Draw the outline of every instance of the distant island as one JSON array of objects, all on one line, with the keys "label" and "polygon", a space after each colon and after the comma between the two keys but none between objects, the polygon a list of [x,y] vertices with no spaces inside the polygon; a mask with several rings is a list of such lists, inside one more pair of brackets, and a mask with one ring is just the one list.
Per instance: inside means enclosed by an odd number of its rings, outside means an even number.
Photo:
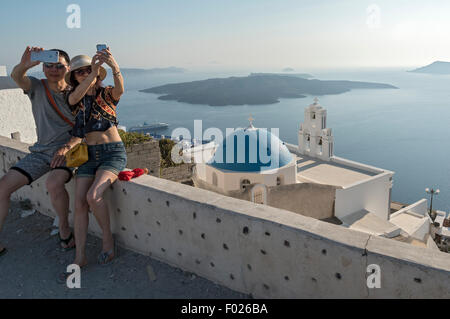
[{"label": "distant island", "polygon": [[288,76],[292,76],[306,79],[313,78],[313,76],[309,74],[305,73],[287,73],[289,74],[281,73],[251,73],[250,76],[260,76],[271,75]]},{"label": "distant island", "polygon": [[198,81],[170,84],[154,87],[139,91],[147,93],[162,94],[157,99],[164,100],[172,100],[194,104],[200,104],[214,106],[239,105],[248,105],[271,104],[278,103],[280,98],[305,98],[305,94],[317,96],[332,94],[338,94],[350,91],[352,89],[397,89],[396,87],[388,84],[347,81],[332,81],[310,80],[290,75],[264,74],[255,74],[245,77],[216,78]]},{"label": "distant island", "polygon": [[408,72],[417,73],[440,74],[450,74],[450,62],[438,61],[436,61],[431,64],[428,65]]}]

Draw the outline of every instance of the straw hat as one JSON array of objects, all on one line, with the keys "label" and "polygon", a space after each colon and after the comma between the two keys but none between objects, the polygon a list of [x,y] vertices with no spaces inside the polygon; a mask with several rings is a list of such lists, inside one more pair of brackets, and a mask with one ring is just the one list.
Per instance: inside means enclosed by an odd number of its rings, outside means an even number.
[{"label": "straw hat", "polygon": [[[68,85],[73,85],[70,80],[72,72],[80,68],[88,66],[91,66],[92,58],[86,55],[78,55],[73,58],[70,62],[70,71],[66,73],[65,78],[66,83],[70,84]],[[100,80],[104,80],[106,78],[107,72],[101,65],[99,74]]]}]

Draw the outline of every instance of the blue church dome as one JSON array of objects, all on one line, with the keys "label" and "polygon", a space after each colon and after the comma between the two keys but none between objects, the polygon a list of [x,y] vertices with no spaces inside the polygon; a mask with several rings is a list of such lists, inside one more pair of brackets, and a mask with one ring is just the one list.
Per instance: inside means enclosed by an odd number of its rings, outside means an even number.
[{"label": "blue church dome", "polygon": [[218,147],[213,157],[206,164],[218,169],[239,172],[258,172],[280,168],[290,163],[294,158],[282,141],[276,136],[264,129],[251,127],[244,129],[239,129],[228,135]]}]

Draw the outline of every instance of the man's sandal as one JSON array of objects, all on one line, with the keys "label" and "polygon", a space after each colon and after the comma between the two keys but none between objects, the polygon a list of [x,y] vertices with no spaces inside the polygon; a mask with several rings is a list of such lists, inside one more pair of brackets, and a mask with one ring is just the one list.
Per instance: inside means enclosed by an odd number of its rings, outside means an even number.
[{"label": "man's sandal", "polygon": [[61,247],[62,250],[67,252],[75,248],[75,241],[74,241],[72,246],[69,246],[73,238],[74,240],[74,236],[72,231],[70,235],[67,239],[62,239],[60,235],[59,236],[59,241],[61,246],[62,242],[67,247]]}]

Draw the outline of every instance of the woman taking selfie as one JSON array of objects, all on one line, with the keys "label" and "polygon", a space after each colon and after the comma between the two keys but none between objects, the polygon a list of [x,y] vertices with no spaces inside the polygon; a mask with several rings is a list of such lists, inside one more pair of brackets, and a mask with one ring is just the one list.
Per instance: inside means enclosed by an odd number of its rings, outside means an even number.
[{"label": "woman taking selfie", "polygon": [[[66,75],[66,82],[72,86],[72,90],[67,96],[67,102],[76,118],[76,122],[72,132],[72,139],[62,148],[56,152],[52,162],[52,166],[57,166],[64,162],[66,153],[84,139],[88,146],[89,160],[81,165],[76,172],[76,188],[74,225],[76,249],[76,255],[74,263],[81,267],[87,264],[85,249],[89,222],[89,208],[92,212],[102,230],[103,249],[98,258],[98,263],[104,265],[109,263],[115,256],[115,245],[110,226],[110,220],[108,206],[103,197],[104,193],[117,179],[118,174],[126,167],[126,152],[117,128],[116,108],[120,98],[124,91],[123,80],[119,67],[108,48],[98,52],[93,58],[83,55],[76,56],[71,60],[70,71]],[[101,82],[106,76],[106,70],[101,66],[104,62],[111,67],[114,79],[114,86],[103,87]]]}]

